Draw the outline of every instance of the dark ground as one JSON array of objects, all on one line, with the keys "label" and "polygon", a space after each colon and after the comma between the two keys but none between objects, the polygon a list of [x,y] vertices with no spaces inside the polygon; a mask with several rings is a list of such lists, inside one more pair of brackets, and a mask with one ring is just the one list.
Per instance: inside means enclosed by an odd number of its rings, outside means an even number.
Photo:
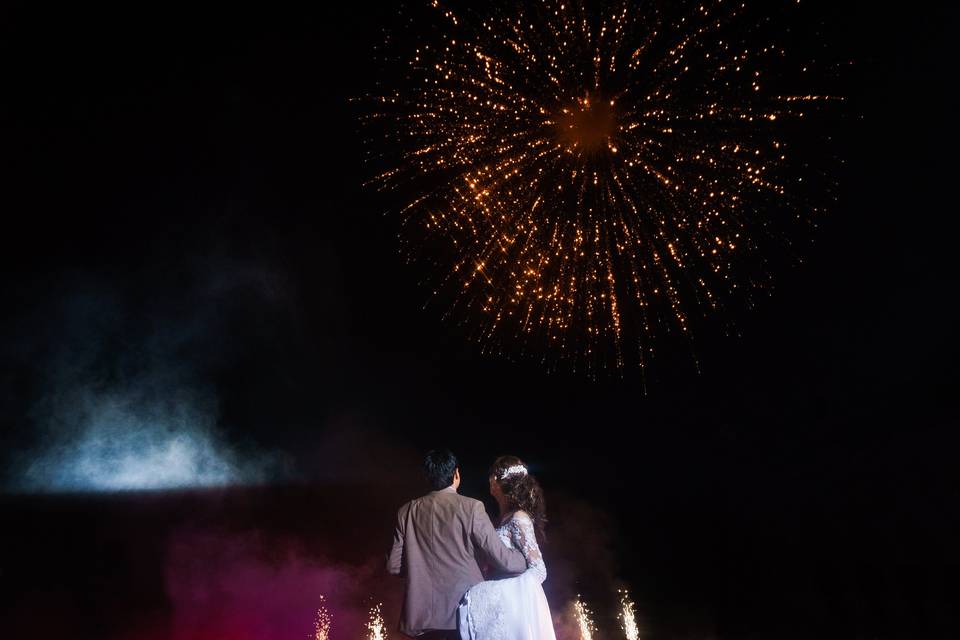
[{"label": "dark ground", "polygon": [[[4,499],[2,597],[6,638],[280,638],[307,635],[321,592],[334,615],[336,637],[362,637],[365,608],[382,600],[391,625],[398,615],[399,583],[380,575],[378,561],[394,504],[381,492],[349,487],[301,488]],[[546,587],[555,613],[564,614],[570,598],[580,592],[593,608],[603,637],[617,637],[615,588],[628,585],[636,602],[644,638],[950,638],[960,629],[956,608],[958,558],[950,531],[956,530],[955,510],[942,495],[943,509],[955,513],[952,523],[934,527],[919,520],[910,502],[880,505],[842,503],[777,510],[758,508],[753,518],[724,503],[648,504],[615,491],[610,499],[630,499],[633,512],[614,522],[579,504],[554,499],[554,521],[546,556],[551,575]],[[595,529],[613,528],[608,540]]]}]

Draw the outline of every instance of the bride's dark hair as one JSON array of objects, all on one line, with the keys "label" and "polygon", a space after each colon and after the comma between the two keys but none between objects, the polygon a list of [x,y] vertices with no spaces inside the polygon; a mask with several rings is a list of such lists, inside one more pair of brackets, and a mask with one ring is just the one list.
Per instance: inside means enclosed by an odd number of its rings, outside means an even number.
[{"label": "bride's dark hair", "polygon": [[[537,538],[541,544],[545,541],[544,530],[547,521],[545,499],[538,480],[529,471],[525,463],[519,457],[506,455],[497,458],[490,469],[489,475],[496,481],[507,500],[507,507],[513,511],[524,510],[532,519]],[[526,472],[505,473],[513,467],[522,467]]]}]

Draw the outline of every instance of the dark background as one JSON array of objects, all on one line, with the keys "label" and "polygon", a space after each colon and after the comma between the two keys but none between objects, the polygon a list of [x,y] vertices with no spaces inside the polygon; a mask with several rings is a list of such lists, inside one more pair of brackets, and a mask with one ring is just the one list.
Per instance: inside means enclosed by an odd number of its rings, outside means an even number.
[{"label": "dark background", "polygon": [[[0,427],[8,481],[15,481],[17,457],[57,434],[38,428],[50,381],[44,370],[79,345],[99,344],[90,369],[108,382],[156,357],[212,393],[225,434],[246,452],[281,452],[292,471],[278,488],[177,495],[5,495],[0,572],[6,611],[18,637],[48,637],[66,625],[78,637],[122,637],[138,625],[162,630],[169,605],[160,575],[166,528],[204,514],[230,527],[265,526],[319,537],[340,518],[292,517],[320,500],[334,513],[363,511],[369,541],[411,483],[405,462],[439,441],[459,451],[468,475],[467,494],[482,496],[485,465],[507,449],[526,458],[559,505],[588,503],[594,511],[552,510],[561,532],[580,514],[606,528],[604,572],[630,585],[652,637],[811,637],[866,638],[950,637],[958,629],[958,510],[954,240],[956,127],[954,10],[933,4],[809,3],[811,49],[827,41],[836,60],[847,60],[845,119],[837,129],[840,195],[804,262],[777,275],[777,289],[752,310],[735,312],[736,336],[704,324],[690,353],[666,352],[651,370],[592,380],[562,372],[548,374],[535,362],[491,357],[429,304],[422,274],[401,259],[388,200],[361,186],[368,176],[353,98],[372,90],[375,46],[396,19],[394,10],[361,3],[239,6],[165,3],[53,4],[5,3],[0,12],[0,173],[2,180]],[[364,490],[341,505],[346,487],[389,476],[395,447],[398,480],[387,494]],[[586,594],[603,592],[600,578],[577,583]],[[343,450],[360,461],[344,467]]]}]

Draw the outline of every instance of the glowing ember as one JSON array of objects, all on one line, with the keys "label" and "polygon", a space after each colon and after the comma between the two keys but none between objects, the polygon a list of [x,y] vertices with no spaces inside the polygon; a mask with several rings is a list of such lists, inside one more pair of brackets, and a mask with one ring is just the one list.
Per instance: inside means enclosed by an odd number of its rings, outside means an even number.
[{"label": "glowing ember", "polygon": [[588,607],[578,597],[574,604],[575,616],[580,632],[580,640],[593,640],[593,635],[596,630],[592,618],[592,613]]},{"label": "glowing ember", "polygon": [[621,596],[621,610],[618,616],[627,640],[639,640],[640,635],[636,620],[634,603],[631,601],[627,592],[624,590],[620,592]]},{"label": "glowing ember", "polygon": [[366,626],[368,631],[368,640],[387,640],[387,635],[383,619],[381,613],[381,604],[378,604],[370,610],[369,619]]}]

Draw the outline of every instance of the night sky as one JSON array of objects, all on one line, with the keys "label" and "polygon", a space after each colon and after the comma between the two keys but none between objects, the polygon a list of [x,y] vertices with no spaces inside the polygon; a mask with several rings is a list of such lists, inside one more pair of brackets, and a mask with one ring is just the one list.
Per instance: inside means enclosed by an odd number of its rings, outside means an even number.
[{"label": "night sky", "polygon": [[[80,555],[105,531],[157,538],[129,524],[139,506],[136,473],[103,485],[71,467],[71,452],[102,416],[132,416],[140,427],[202,424],[196,444],[223,454],[204,469],[215,484],[300,488],[306,493],[251,499],[279,530],[329,487],[364,486],[346,508],[380,523],[417,488],[414,461],[435,444],[450,446],[463,461],[466,493],[483,498],[486,466],[500,453],[520,454],[542,479],[559,529],[570,532],[574,502],[606,531],[614,577],[631,586],[652,623],[694,619],[718,637],[941,637],[956,631],[958,504],[955,303],[956,128],[954,9],[931,4],[810,3],[809,47],[849,62],[842,88],[849,97],[831,131],[837,149],[839,196],[800,263],[780,270],[770,296],[728,314],[736,330],[708,319],[697,323],[693,350],[667,341],[644,374],[632,369],[594,380],[566,371],[547,372],[535,359],[490,356],[430,298],[423,267],[407,264],[398,248],[396,202],[362,185],[370,177],[355,99],[372,90],[378,68],[373,49],[397,19],[394,9],[357,3],[265,4],[253,10],[227,3],[66,3],[58,8],[17,1],[0,8],[0,148],[3,215],[0,336],[0,461],[7,508],[0,575],[13,627],[23,634],[64,557],[28,572],[23,557],[40,558],[57,543]],[[96,637],[125,584],[164,591],[137,569],[107,580],[81,561],[51,605],[94,620],[76,633]],[[138,637],[133,622],[99,637]],[[56,522],[57,540],[30,537]],[[98,503],[123,488],[122,507]],[[237,516],[232,529],[266,526]],[[89,495],[63,506],[56,495]],[[393,488],[372,502],[380,482]],[[129,445],[150,449],[150,435]],[[322,537],[323,523],[306,527]]]}]

